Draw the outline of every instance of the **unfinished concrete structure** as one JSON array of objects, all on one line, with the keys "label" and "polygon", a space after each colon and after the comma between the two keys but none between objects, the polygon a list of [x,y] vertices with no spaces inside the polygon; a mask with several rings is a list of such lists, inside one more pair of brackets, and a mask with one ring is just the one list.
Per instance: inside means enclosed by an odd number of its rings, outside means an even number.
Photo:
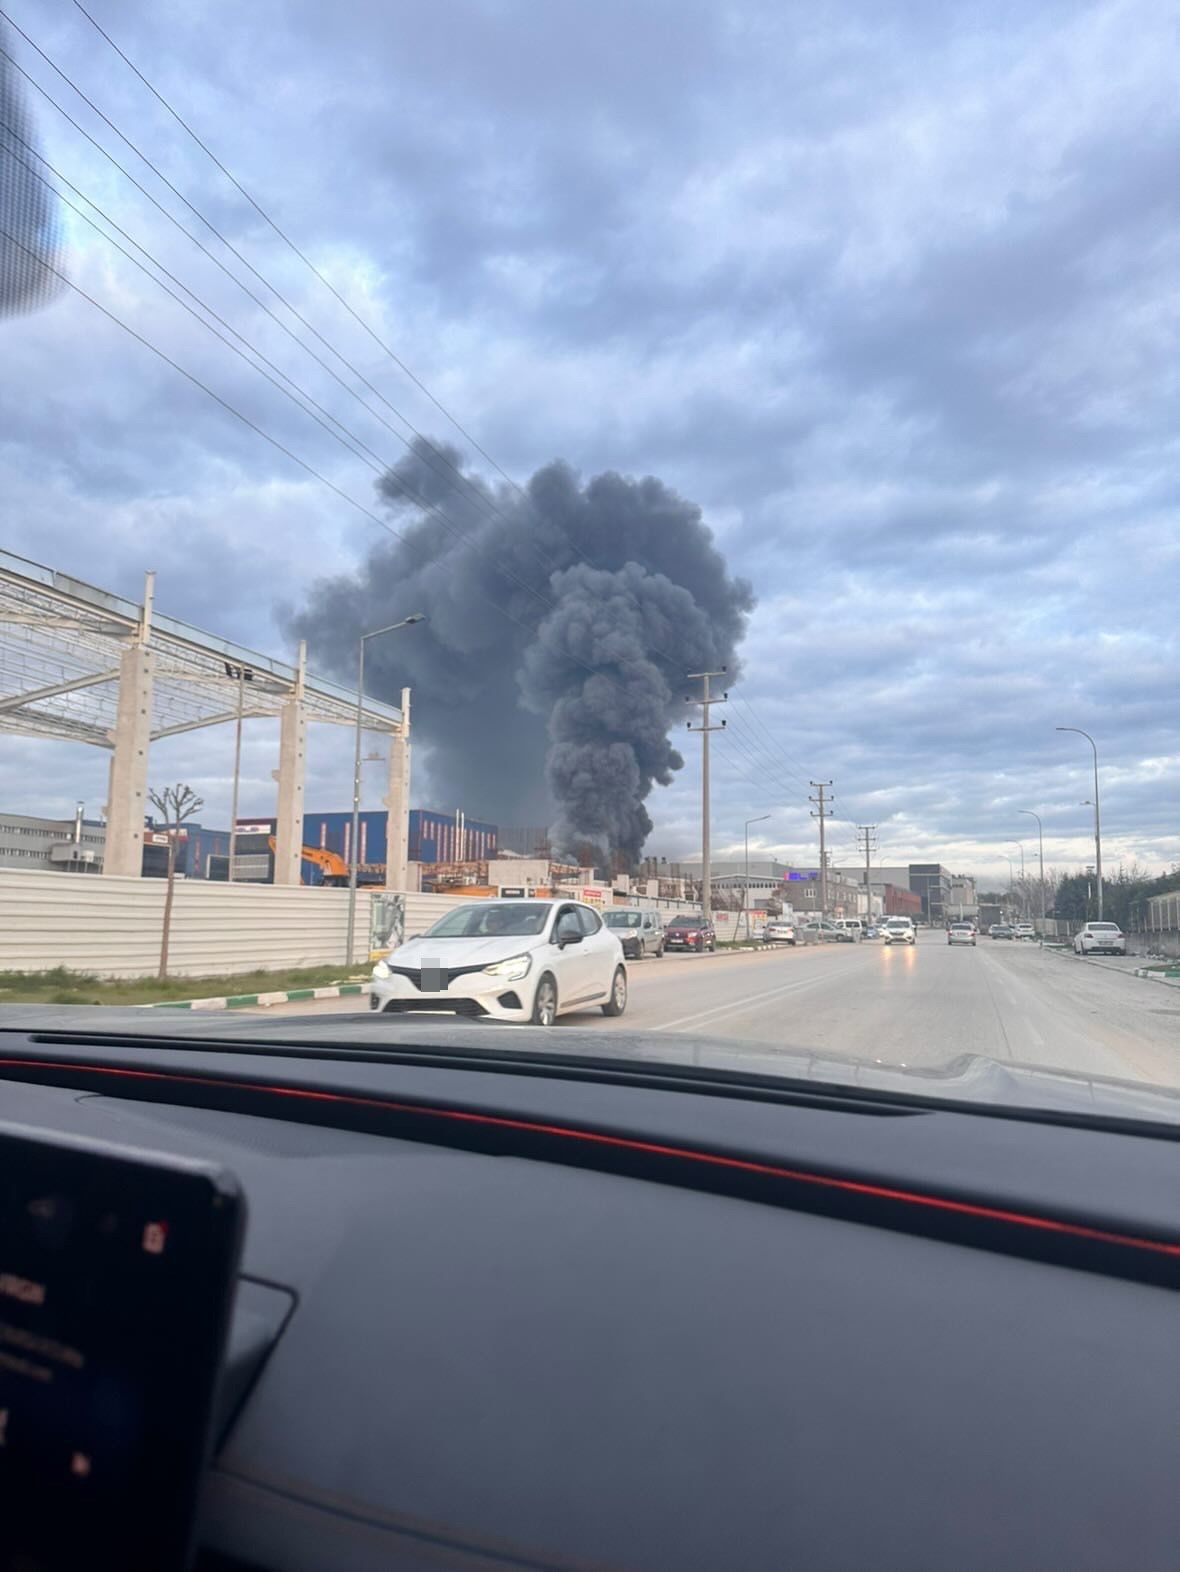
[{"label": "unfinished concrete structure", "polygon": [[[181,733],[263,717],[279,719],[275,884],[299,884],[308,724],[339,726],[342,758],[351,754],[357,695],[342,685],[308,674],[302,645],[293,666],[158,613],[154,606],[154,574],[146,573],[143,600],[138,604],[26,559],[0,551],[0,732],[89,743],[111,751],[103,875],[141,875],[151,742]],[[367,698],[363,703],[363,727],[388,738],[389,851],[386,886],[405,889],[410,778],[409,689],[403,689],[400,709]]]}]

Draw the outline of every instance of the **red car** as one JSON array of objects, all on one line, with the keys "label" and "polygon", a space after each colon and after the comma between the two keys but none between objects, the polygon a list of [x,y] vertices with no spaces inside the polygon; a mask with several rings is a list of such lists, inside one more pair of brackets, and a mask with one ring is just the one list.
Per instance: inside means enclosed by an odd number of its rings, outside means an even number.
[{"label": "red car", "polygon": [[716,950],[716,934],[712,924],[701,917],[688,915],[675,917],[665,928],[665,950],[708,951]]}]

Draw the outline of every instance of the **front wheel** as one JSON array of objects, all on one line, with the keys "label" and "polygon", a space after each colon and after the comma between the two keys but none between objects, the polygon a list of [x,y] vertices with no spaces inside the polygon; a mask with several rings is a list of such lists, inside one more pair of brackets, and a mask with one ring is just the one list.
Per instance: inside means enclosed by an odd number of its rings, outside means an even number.
[{"label": "front wheel", "polygon": [[627,1000],[627,980],[624,968],[620,965],[615,971],[609,1000],[601,1006],[602,1012],[605,1016],[612,1017],[621,1016],[625,1011]]},{"label": "front wheel", "polygon": [[531,1024],[548,1027],[554,1025],[557,1013],[557,990],[555,982],[551,975],[546,972],[538,982],[531,1018]]}]

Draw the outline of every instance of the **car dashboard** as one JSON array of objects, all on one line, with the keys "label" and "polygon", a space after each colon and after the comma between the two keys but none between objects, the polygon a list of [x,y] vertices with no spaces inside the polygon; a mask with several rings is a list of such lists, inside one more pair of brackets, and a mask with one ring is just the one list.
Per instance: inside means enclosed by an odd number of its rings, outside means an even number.
[{"label": "car dashboard", "polygon": [[32,1127],[215,1161],[234,1173],[249,1205],[238,1291],[199,1516],[195,1565],[207,1572],[370,1572],[377,1568],[931,1568],[1171,1568],[1180,1542],[1177,1163],[1175,1130],[1118,1120],[1031,1118],[721,1075],[682,1065],[524,1055],[500,1032],[493,1051],[438,1046],[404,1021],[394,1037],[376,1021],[348,1042],[284,1041],[277,1022],[261,1042],[175,1034],[0,1030],[5,1118]]}]

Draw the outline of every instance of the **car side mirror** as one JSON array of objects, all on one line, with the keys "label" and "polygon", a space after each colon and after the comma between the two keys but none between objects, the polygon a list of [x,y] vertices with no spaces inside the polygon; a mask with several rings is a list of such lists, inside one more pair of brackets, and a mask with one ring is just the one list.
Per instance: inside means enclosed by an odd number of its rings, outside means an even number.
[{"label": "car side mirror", "polygon": [[567,945],[581,943],[584,937],[581,931],[558,931],[557,938],[557,943],[559,948],[564,949]]}]

